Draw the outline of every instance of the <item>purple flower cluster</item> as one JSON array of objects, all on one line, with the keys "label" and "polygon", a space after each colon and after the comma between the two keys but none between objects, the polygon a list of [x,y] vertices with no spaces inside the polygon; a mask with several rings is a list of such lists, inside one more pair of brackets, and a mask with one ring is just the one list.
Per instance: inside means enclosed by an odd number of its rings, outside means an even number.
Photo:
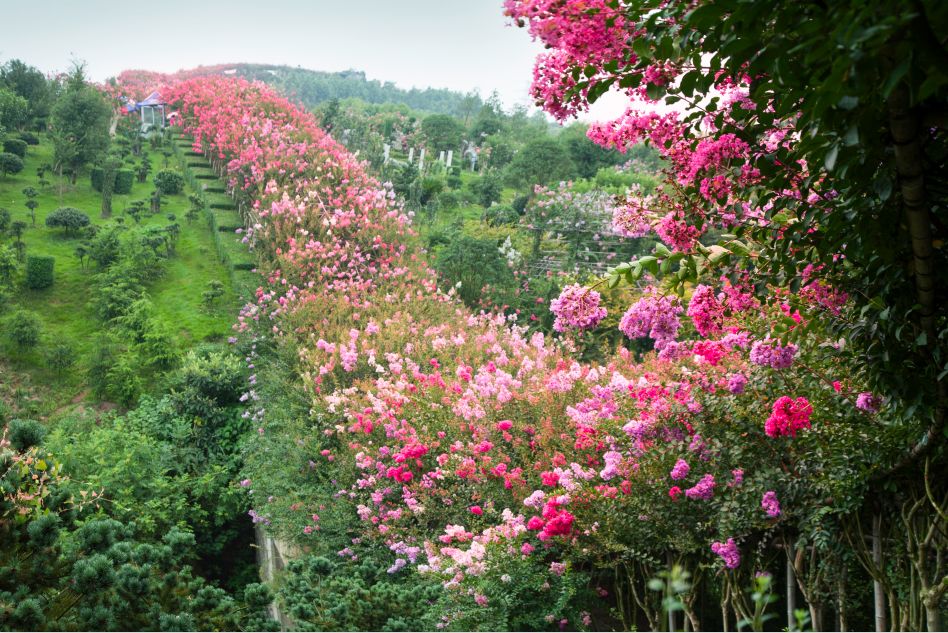
[{"label": "purple flower cluster", "polygon": [[743,393],[748,379],[742,373],[733,373],[728,376],[727,387],[730,393],[737,395]]},{"label": "purple flower cluster", "polygon": [[881,405],[881,399],[869,392],[862,392],[857,396],[855,405],[858,409],[871,414],[877,413]]},{"label": "purple flower cluster", "polygon": [[766,512],[769,517],[776,517],[780,516],[781,512],[780,504],[774,491],[767,491],[763,496],[761,502],[761,506]]},{"label": "purple flower cluster", "polygon": [[725,543],[715,542],[711,545],[711,551],[723,559],[725,566],[729,569],[736,569],[740,564],[741,557],[739,549],[732,538],[728,538]]},{"label": "purple flower cluster", "polygon": [[684,459],[678,459],[670,473],[671,480],[680,480],[686,478],[690,471],[690,466]]},{"label": "purple flower cluster", "polygon": [[639,338],[648,336],[654,340],[656,349],[661,350],[675,340],[681,324],[678,316],[683,310],[676,300],[659,294],[650,288],[647,293],[627,310],[620,321],[619,330],[629,338]]},{"label": "purple flower cluster", "polygon": [[765,339],[767,340],[755,342],[751,348],[750,357],[751,362],[763,366],[768,365],[775,369],[784,369],[790,367],[798,350],[798,346],[792,343],[782,346],[779,341],[773,341],[770,339]]},{"label": "purple flower cluster", "polygon": [[600,306],[601,298],[600,293],[576,284],[572,284],[564,288],[559,297],[550,303],[550,308],[556,317],[553,328],[561,333],[573,328],[578,329],[590,329],[599,324],[608,312],[605,307]]},{"label": "purple flower cluster", "polygon": [[696,485],[691,488],[685,490],[685,496],[690,499],[710,500],[713,497],[715,484],[714,476],[711,474],[705,474],[702,478]]}]

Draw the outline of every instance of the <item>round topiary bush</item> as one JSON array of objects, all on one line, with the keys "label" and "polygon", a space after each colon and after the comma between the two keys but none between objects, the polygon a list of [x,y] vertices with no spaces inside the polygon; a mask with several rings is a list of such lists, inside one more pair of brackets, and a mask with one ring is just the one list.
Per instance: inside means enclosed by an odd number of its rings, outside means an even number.
[{"label": "round topiary bush", "polygon": [[39,138],[36,134],[26,131],[28,132],[21,132],[18,137],[28,145],[34,146],[39,144]]},{"label": "round topiary bush", "polygon": [[44,256],[32,255],[27,257],[25,281],[27,287],[31,289],[42,289],[47,288],[53,285],[53,276],[55,259],[50,256]]},{"label": "round topiary bush", "polygon": [[3,145],[4,152],[10,153],[20,157],[21,158],[25,157],[27,149],[27,142],[23,140],[14,138],[4,140]]},{"label": "round topiary bush", "polygon": [[46,218],[45,223],[48,228],[60,228],[65,229],[67,233],[74,234],[91,223],[89,216],[77,209],[70,207],[62,207],[49,214]]},{"label": "round topiary bush", "polygon": [[174,195],[180,193],[184,187],[184,180],[181,174],[177,172],[168,170],[162,170],[157,173],[154,178],[154,184],[159,193],[163,195]]},{"label": "round topiary bush", "polygon": [[22,159],[15,154],[4,152],[0,152],[0,177],[4,176],[7,174],[15,174],[21,172],[24,166]]}]

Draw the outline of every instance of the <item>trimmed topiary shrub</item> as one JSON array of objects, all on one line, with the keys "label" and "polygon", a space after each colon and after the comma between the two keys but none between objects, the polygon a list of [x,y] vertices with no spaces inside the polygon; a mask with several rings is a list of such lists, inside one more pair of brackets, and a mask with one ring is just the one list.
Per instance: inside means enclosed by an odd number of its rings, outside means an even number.
[{"label": "trimmed topiary shrub", "polygon": [[89,216],[77,209],[70,207],[62,207],[49,214],[46,218],[45,223],[48,228],[60,228],[65,229],[67,233],[74,234],[91,223]]},{"label": "trimmed topiary shrub", "polygon": [[0,152],[0,177],[4,176],[7,174],[15,174],[21,172],[24,166],[22,159],[15,154],[4,152]]},{"label": "trimmed topiary shrub", "polygon": [[154,184],[159,193],[163,195],[174,195],[179,193],[183,190],[184,184],[183,176],[178,172],[167,170],[162,170],[157,173],[154,178]]},{"label": "trimmed topiary shrub", "polygon": [[18,156],[21,158],[25,157],[27,149],[27,142],[23,140],[14,138],[4,140],[3,145],[4,152],[7,152]]},{"label": "trimmed topiary shrub", "polygon": [[53,285],[55,257],[47,256],[29,255],[26,261],[26,271],[25,282],[27,287],[31,289],[40,289],[47,288]]},{"label": "trimmed topiary shrub", "polygon": [[7,426],[8,434],[8,438],[13,448],[18,451],[23,452],[34,446],[41,444],[47,433],[47,428],[38,421],[26,419],[11,419]]},{"label": "trimmed topiary shrub", "polygon": [[133,170],[127,169],[119,169],[116,173],[115,182],[113,192],[114,194],[123,195],[130,193],[135,179],[135,174]]},{"label": "trimmed topiary shrub", "polygon": [[35,134],[31,132],[22,132],[17,136],[22,140],[28,145],[35,146],[39,144],[39,137]]}]

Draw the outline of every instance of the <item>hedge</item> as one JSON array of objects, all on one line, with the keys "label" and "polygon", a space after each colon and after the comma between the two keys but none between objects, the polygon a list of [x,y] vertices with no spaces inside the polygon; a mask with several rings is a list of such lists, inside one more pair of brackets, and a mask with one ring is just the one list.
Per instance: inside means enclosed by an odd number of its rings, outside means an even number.
[{"label": "hedge", "polygon": [[122,195],[131,193],[132,187],[135,180],[135,171],[128,169],[119,169],[116,173],[116,177],[113,190],[114,194],[118,194]]},{"label": "hedge", "polygon": [[31,132],[26,131],[19,134],[19,138],[25,142],[29,145],[38,145],[40,141],[38,136]]},{"label": "hedge", "polygon": [[31,289],[40,289],[47,288],[53,285],[53,275],[55,258],[51,256],[47,256],[29,255],[26,261],[26,286]]},{"label": "hedge", "polygon": [[91,169],[90,175],[91,183],[94,190],[101,192],[102,188],[103,171],[101,167],[96,166]]},{"label": "hedge", "polygon": [[17,138],[11,138],[3,141],[3,150],[8,153],[15,154],[21,158],[25,157],[27,150],[27,142]]}]

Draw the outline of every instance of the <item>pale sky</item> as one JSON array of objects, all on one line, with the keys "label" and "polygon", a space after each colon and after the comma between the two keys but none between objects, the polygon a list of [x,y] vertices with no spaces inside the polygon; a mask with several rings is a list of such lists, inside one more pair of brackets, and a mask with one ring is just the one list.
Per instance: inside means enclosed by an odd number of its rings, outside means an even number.
[{"label": "pale sky", "polygon": [[[425,87],[448,88],[464,92],[476,88],[484,98],[496,89],[507,106],[533,103],[528,94],[534,57],[542,49],[525,30],[507,26],[500,0],[239,0],[218,1],[76,0],[0,0],[0,61],[16,57],[47,72],[67,69],[72,59],[85,60],[90,78],[100,81],[130,67],[167,72],[207,65],[242,62],[281,64],[334,72],[351,68],[365,71],[369,79],[391,81],[402,88]],[[603,108],[602,116],[618,113],[615,106]]]}]

